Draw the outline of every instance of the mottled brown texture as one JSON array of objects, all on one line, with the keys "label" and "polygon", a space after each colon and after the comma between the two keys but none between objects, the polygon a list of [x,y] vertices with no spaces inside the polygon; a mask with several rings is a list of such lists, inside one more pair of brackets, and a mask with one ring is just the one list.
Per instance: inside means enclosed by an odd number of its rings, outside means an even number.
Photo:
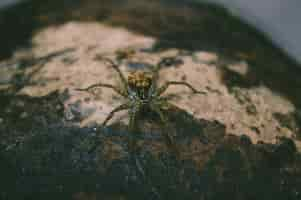
[{"label": "mottled brown texture", "polygon": [[[35,0],[7,12],[13,21],[7,20],[0,15],[0,24],[8,28],[2,30],[0,53],[0,76],[0,139],[0,199],[106,199],[111,200],[171,199],[175,200],[226,199],[240,200],[255,199],[271,200],[300,199],[301,189],[300,153],[295,150],[301,149],[300,135],[300,72],[294,64],[255,31],[227,14],[223,9],[208,5],[197,6],[183,1],[109,0],[65,1],[63,6],[61,0],[45,1]],[[144,175],[133,161],[127,147],[128,138],[133,135],[127,131],[128,119],[125,113],[119,115],[106,127],[100,126],[106,116],[122,99],[105,89],[95,89],[92,96],[75,90],[101,81],[119,85],[116,73],[100,60],[103,55],[115,60],[124,59],[120,69],[126,74],[139,69],[147,69],[165,56],[165,66],[160,75],[160,84],[167,80],[187,81],[198,89],[208,91],[206,96],[193,96],[184,88],[171,87],[167,90],[177,107],[170,108],[166,112],[171,125],[169,130],[180,150],[180,156],[176,157],[175,152],[168,148],[162,136],[164,130],[155,113],[147,113],[139,118],[137,137],[138,150],[136,154]],[[122,53],[124,49],[132,49],[128,55]]]}]

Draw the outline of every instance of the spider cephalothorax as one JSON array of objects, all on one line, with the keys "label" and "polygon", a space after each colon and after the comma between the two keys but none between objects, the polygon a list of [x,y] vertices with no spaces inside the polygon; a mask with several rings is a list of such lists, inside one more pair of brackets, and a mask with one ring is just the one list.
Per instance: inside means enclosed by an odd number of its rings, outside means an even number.
[{"label": "spider cephalothorax", "polygon": [[132,72],[128,75],[128,79],[127,79],[130,90],[130,91],[133,95],[134,92],[141,100],[146,100],[149,98],[150,90],[152,83],[152,76],[150,73],[143,71],[139,71],[141,70]]},{"label": "spider cephalothorax", "polygon": [[[205,92],[198,91],[187,82],[179,81],[167,81],[166,83],[159,87],[157,83],[158,79],[158,73],[163,64],[164,59],[159,62],[155,67],[154,65],[151,72],[141,71],[134,71],[129,74],[127,80],[117,65],[111,60],[107,58],[102,58],[102,60],[108,62],[119,75],[122,82],[122,88],[110,84],[102,83],[98,83],[82,89],[77,90],[84,91],[89,91],[96,87],[104,87],[112,89],[120,95],[124,97],[126,101],[124,103],[112,110],[103,123],[103,126],[105,126],[109,120],[113,117],[115,113],[124,110],[128,110],[130,119],[129,124],[129,131],[133,132],[137,122],[139,114],[144,111],[151,111],[158,114],[158,116],[165,126],[167,124],[167,120],[163,112],[170,104],[167,99],[169,98],[161,96],[167,89],[170,85],[182,85],[188,87],[192,92],[200,94],[204,94]],[[169,144],[173,143],[172,138],[167,131],[165,135],[167,139]]]}]

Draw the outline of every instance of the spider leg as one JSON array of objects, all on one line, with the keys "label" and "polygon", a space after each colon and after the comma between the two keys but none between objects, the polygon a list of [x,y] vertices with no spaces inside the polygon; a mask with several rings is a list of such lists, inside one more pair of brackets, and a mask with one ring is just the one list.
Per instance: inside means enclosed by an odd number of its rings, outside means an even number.
[{"label": "spider leg", "polygon": [[157,80],[159,76],[159,72],[162,66],[160,63],[158,64],[157,65],[153,67],[152,74],[153,72],[152,83],[155,84],[156,84]]},{"label": "spider leg", "polygon": [[127,94],[122,90],[117,87],[110,84],[98,83],[85,88],[78,88],[75,90],[89,92],[90,90],[95,88],[97,87],[101,87],[113,89],[115,92],[124,97],[127,97]]},{"label": "spider leg", "polygon": [[126,79],[124,75],[121,70],[120,70],[118,66],[115,62],[108,58],[103,58],[102,56],[101,60],[103,60],[111,65],[112,68],[118,73],[120,78],[126,89],[128,88],[128,84]]},{"label": "spider leg", "polygon": [[207,93],[203,91],[199,91],[196,89],[190,84],[186,82],[182,81],[169,81],[167,82],[162,86],[158,89],[157,94],[159,96],[163,94],[168,88],[169,86],[174,85],[180,85],[188,87],[193,93],[200,94],[207,94]]},{"label": "spider leg", "polygon": [[169,123],[167,119],[164,115],[159,106],[155,105],[151,105],[151,109],[159,115],[160,119],[164,126],[164,136],[167,142],[167,145],[171,147],[176,154],[178,158],[180,154],[180,152],[174,140],[173,136],[169,134],[168,129],[168,127]]},{"label": "spider leg", "polygon": [[156,66],[154,66],[152,71],[153,75],[152,84],[152,91],[154,91],[156,89],[157,85],[158,78],[159,76],[159,72],[161,68],[165,66],[169,66],[173,64],[171,63],[173,58],[171,57],[165,57],[161,59]]},{"label": "spider leg", "polygon": [[165,61],[164,57],[162,60],[160,60],[158,64],[154,66],[153,65],[152,74],[153,74],[152,79],[152,83],[150,91],[151,93],[156,90],[157,86],[157,82],[159,77],[159,72],[162,66],[163,68]]},{"label": "spider leg", "polygon": [[129,131],[135,131],[136,127],[137,113],[134,109],[134,111],[131,110],[130,114],[129,127]]},{"label": "spider leg", "polygon": [[130,111],[130,117],[128,129],[129,133],[128,140],[128,148],[130,155],[131,160],[132,160],[134,165],[144,180],[148,182],[148,184],[150,184],[154,192],[158,193],[156,188],[152,186],[151,182],[148,180],[144,169],[139,159],[139,157],[137,157],[137,145],[136,134],[135,136],[137,129],[137,119],[138,121],[137,115],[139,111],[140,107],[138,106],[134,106]]},{"label": "spider leg", "polygon": [[135,107],[130,110],[130,116],[128,130],[129,134],[128,143],[129,146],[128,147],[130,152],[135,153],[136,151],[137,144],[136,143],[136,139],[135,135],[137,130],[137,117],[138,109],[139,108]]},{"label": "spider leg", "polygon": [[113,109],[109,114],[104,121],[102,125],[105,126],[106,126],[107,122],[114,116],[114,114],[120,111],[129,109],[131,107],[127,104],[123,104]]}]

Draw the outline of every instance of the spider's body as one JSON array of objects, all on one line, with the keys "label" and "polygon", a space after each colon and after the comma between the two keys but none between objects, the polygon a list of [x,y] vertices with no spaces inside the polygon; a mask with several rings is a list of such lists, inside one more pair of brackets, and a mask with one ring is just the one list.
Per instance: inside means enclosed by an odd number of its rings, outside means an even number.
[{"label": "spider's body", "polygon": [[149,101],[152,96],[152,93],[150,89],[152,84],[152,75],[146,72],[142,71],[137,71],[130,73],[127,80],[129,86],[129,90],[130,98],[134,100],[145,102]]},{"label": "spider's body", "polygon": [[[120,89],[116,86],[108,84],[102,83],[95,84],[85,88],[78,90],[84,91],[88,91],[96,87],[104,87],[113,89],[117,93],[125,98],[126,102],[112,110],[103,123],[103,126],[105,126],[115,113],[124,110],[128,110],[130,118],[129,125],[129,131],[132,132],[134,131],[139,114],[146,111],[151,111],[157,113],[164,125],[168,123],[163,113],[170,105],[166,97],[161,96],[167,89],[171,85],[182,85],[187,87],[195,93],[204,94],[204,92],[201,92],[192,87],[191,85],[185,82],[169,81],[162,85],[163,86],[158,87],[157,83],[158,77],[158,73],[162,64],[164,60],[160,62],[157,66],[154,66],[152,72],[141,71],[137,71],[133,72],[128,75],[127,80],[116,64],[111,60],[106,58],[102,58],[107,62],[117,71],[122,82],[122,86]],[[167,137],[169,145],[173,143],[172,138],[167,132],[165,135]]]}]

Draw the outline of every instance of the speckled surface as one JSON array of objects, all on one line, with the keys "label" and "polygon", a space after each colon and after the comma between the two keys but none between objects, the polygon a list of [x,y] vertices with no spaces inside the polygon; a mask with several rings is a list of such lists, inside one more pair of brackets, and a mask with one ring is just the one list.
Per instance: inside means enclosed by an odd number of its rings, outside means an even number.
[{"label": "speckled surface", "polygon": [[[12,48],[11,57],[6,57],[0,61],[0,162],[0,189],[0,198],[8,199],[152,199],[300,199],[300,121],[299,86],[298,71],[284,71],[291,63],[281,56],[277,50],[265,45],[252,31],[243,31],[235,26],[227,31],[227,27],[238,22],[229,20],[224,13],[210,7],[199,8],[202,12],[185,5],[185,12],[178,12],[180,3],[167,4],[157,1],[147,4],[143,1],[123,1],[122,6],[116,7],[117,1],[104,1],[104,4],[91,0],[86,4],[82,2],[71,9],[59,7],[49,12],[39,13],[32,17],[42,25],[31,32],[26,45]],[[119,68],[126,74],[135,69],[149,69],[150,64],[155,64],[167,56],[174,62],[160,71],[160,85],[168,80],[185,80],[201,91],[206,91],[207,95],[195,95],[180,87],[170,87],[166,94],[175,94],[172,103],[177,106],[166,111],[170,124],[168,131],[174,138],[178,151],[170,148],[163,137],[166,130],[153,112],[140,117],[136,135],[138,151],[134,154],[128,151],[128,140],[133,134],[127,131],[128,117],[126,111],[116,115],[106,128],[99,125],[115,106],[123,102],[122,98],[107,89],[97,89],[91,94],[75,90],[101,81],[119,85],[120,81],[115,71],[100,60],[99,56],[106,56],[114,60],[117,51],[129,48],[136,52],[122,63]],[[225,23],[215,26],[220,14]],[[201,32],[192,24],[204,25]],[[7,40],[6,46],[14,40]]]},{"label": "speckled surface", "polygon": [[[34,82],[38,84],[25,85],[19,93],[34,96],[42,96],[57,90],[62,91],[67,90],[68,96],[64,102],[66,110],[70,110],[69,106],[77,103],[82,116],[80,121],[82,126],[95,122],[100,123],[114,107],[123,101],[106,89],[100,89],[95,92],[96,96],[75,90],[75,88],[82,88],[100,82],[119,84],[118,75],[107,64],[96,59],[100,55],[114,59],[117,50],[128,48],[133,48],[137,52],[128,60],[124,61],[120,68],[125,74],[132,70],[134,63],[141,63],[140,67],[147,69],[143,64],[155,64],[165,57],[172,57],[181,61],[180,65],[167,67],[161,70],[160,77],[161,84],[167,80],[185,80],[200,90],[207,91],[207,95],[191,95],[186,88],[173,86],[169,88],[167,94],[174,93],[180,97],[172,102],[198,118],[210,120],[217,120],[226,125],[227,132],[238,135],[247,134],[255,143],[259,140],[274,143],[277,136],[293,137],[294,131],[284,126],[274,117],[275,113],[287,115],[296,111],[295,106],[286,98],[272,91],[263,85],[247,89],[236,87],[231,90],[223,83],[222,76],[224,68],[237,71],[239,69],[242,74],[248,70],[249,64],[240,60],[234,61],[228,64],[212,52],[199,51],[183,53],[180,49],[167,49],[163,51],[142,51],[146,49],[152,49],[152,45],[156,42],[155,38],[138,35],[121,28],[115,28],[96,23],[81,23],[71,22],[64,25],[46,28],[37,33],[33,38],[34,47],[27,53],[34,57],[42,57],[51,53],[70,48],[74,49],[50,60],[31,76],[29,82]],[[41,64],[37,64],[26,69],[24,73],[29,74]],[[20,53],[16,51],[16,56]]]}]

